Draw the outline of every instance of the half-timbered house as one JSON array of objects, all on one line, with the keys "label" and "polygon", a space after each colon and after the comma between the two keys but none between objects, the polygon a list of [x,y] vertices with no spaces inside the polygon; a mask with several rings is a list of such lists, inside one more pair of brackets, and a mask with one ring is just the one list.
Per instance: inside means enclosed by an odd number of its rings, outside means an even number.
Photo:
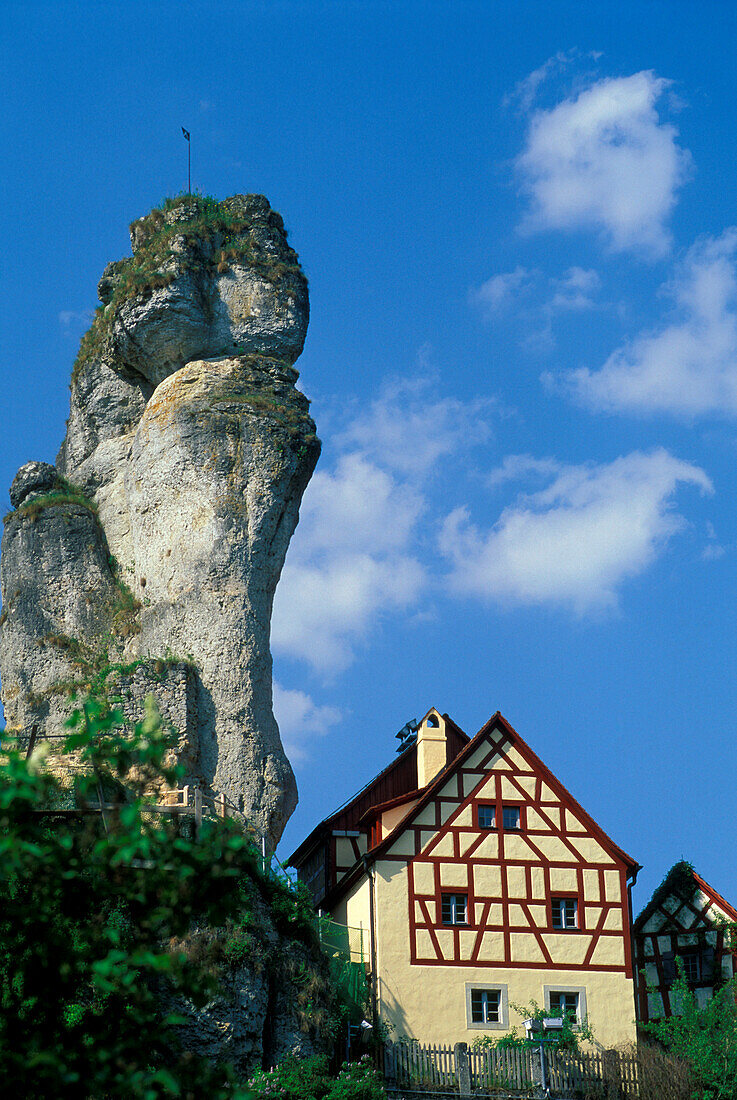
[{"label": "half-timbered house", "polygon": [[320,824],[289,859],[311,891],[316,905],[342,924],[361,926],[368,932],[372,989],[377,1019],[425,1043],[470,1041],[481,1032],[505,1032],[522,1020],[515,1008],[534,1000],[551,1011],[589,1019],[598,1041],[607,1047],[629,1042],[635,1037],[630,888],[640,866],[606,835],[498,712],[471,740],[445,715],[432,708],[419,725],[416,742],[343,808]]},{"label": "half-timbered house", "polygon": [[670,871],[633,925],[637,994],[638,1021],[646,1023],[678,1012],[677,998],[673,995],[673,984],[680,969],[699,1005],[703,1006],[713,995],[715,987],[737,974],[737,953],[733,948],[737,911],[694,871],[690,864],[680,861]]}]

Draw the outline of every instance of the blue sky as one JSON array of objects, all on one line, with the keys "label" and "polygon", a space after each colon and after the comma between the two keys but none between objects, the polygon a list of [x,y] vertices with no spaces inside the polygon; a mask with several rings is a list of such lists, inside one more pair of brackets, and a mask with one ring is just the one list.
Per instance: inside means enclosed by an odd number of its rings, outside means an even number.
[{"label": "blue sky", "polygon": [[64,431],[70,370],[104,264],[129,252],[127,224],[187,183],[182,125],[191,131],[193,185],[209,194],[262,191],[283,215],[310,281],[312,320],[299,367],[324,446],[277,595],[274,625],[276,709],[298,778],[301,802],[284,836],[282,855],[393,757],[397,729],[435,704],[472,734],[498,708],[616,841],[644,865],[634,900],[639,909],[673,862],[686,857],[725,897],[737,902],[737,876],[731,842],[735,778],[737,391],[737,232],[733,53],[737,9],[726,3],[613,3],[335,2],[44,4],[10,4],[3,15],[0,369],[5,426],[0,442],[0,479],[7,487],[20,463],[54,458]]}]

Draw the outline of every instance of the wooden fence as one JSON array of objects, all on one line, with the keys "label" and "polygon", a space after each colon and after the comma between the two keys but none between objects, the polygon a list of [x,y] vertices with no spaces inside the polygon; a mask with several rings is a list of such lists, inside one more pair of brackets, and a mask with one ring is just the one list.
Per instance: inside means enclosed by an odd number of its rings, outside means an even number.
[{"label": "wooden fence", "polygon": [[[463,1042],[454,1046],[424,1045],[410,1041],[386,1042],[384,1049],[384,1074],[387,1085],[391,1090],[406,1090],[415,1096],[482,1097],[517,1096],[521,1098],[541,1095],[543,1076],[539,1048],[499,1049],[469,1049]],[[546,1045],[544,1075],[551,1097],[579,1098],[583,1100],[638,1100],[637,1057],[615,1051],[573,1055]]]},{"label": "wooden fence", "polygon": [[468,1053],[471,1087],[477,1091],[486,1092],[496,1089],[530,1090],[540,1081],[540,1072],[539,1051],[531,1049],[479,1050],[471,1048]]},{"label": "wooden fence", "polygon": [[621,1053],[613,1050],[600,1053],[582,1054],[575,1056],[559,1052],[549,1052],[547,1060],[549,1085],[553,1093],[598,1097],[614,1096],[619,1100],[637,1100],[639,1094],[637,1059],[635,1055]]},{"label": "wooden fence", "polygon": [[421,1046],[418,1042],[386,1042],[384,1049],[384,1076],[387,1081],[399,1087],[437,1091],[457,1092],[457,1079],[456,1052],[452,1046],[434,1045]]}]

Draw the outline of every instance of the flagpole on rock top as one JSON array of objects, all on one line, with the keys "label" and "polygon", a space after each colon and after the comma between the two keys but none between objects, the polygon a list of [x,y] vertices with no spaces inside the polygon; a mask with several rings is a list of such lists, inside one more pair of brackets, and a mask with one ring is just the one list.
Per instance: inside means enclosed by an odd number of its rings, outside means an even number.
[{"label": "flagpole on rock top", "polygon": [[182,128],[182,133],[187,143],[188,149],[188,195],[191,195],[191,153],[190,132],[183,127]]}]

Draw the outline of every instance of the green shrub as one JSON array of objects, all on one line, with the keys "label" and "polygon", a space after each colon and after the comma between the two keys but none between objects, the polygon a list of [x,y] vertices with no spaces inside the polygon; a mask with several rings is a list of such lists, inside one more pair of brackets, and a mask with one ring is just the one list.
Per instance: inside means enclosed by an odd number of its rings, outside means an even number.
[{"label": "green shrub", "polygon": [[249,1083],[254,1100],[268,1100],[277,1096],[282,1100],[385,1100],[386,1094],[378,1071],[374,1068],[368,1055],[364,1055],[359,1062],[345,1063],[335,1079],[328,1073],[328,1059],[322,1056],[300,1059],[293,1056],[285,1059],[271,1071],[256,1073]]},{"label": "green shrub", "polygon": [[258,852],[230,820],[204,821],[197,841],[182,836],[172,820],[145,812],[142,792],[155,777],[175,782],[178,773],[163,766],[169,743],[151,700],[144,721],[128,731],[118,713],[88,697],[72,716],[66,750],[80,756],[85,768],[76,781],[80,806],[94,801],[100,786],[118,778],[125,784],[127,799],[106,814],[92,813],[61,821],[40,813],[58,801],[60,782],[45,770],[43,745],[27,759],[4,741],[0,758],[0,1063],[4,1094],[20,1097],[89,1098],[230,1097],[239,1095],[231,1073],[183,1051],[176,1038],[180,1019],[163,1008],[168,996],[184,996],[199,1005],[212,996],[214,979],[207,967],[193,966],[177,945],[196,921],[219,928],[243,902],[235,885],[258,865]]},{"label": "green shrub", "polygon": [[683,976],[681,963],[680,972],[670,991],[671,1003],[677,1005],[679,1014],[642,1025],[642,1030],[666,1050],[688,1065],[695,1081],[699,1100],[737,1100],[737,978],[726,982],[703,1007],[699,1007],[694,994]]}]

